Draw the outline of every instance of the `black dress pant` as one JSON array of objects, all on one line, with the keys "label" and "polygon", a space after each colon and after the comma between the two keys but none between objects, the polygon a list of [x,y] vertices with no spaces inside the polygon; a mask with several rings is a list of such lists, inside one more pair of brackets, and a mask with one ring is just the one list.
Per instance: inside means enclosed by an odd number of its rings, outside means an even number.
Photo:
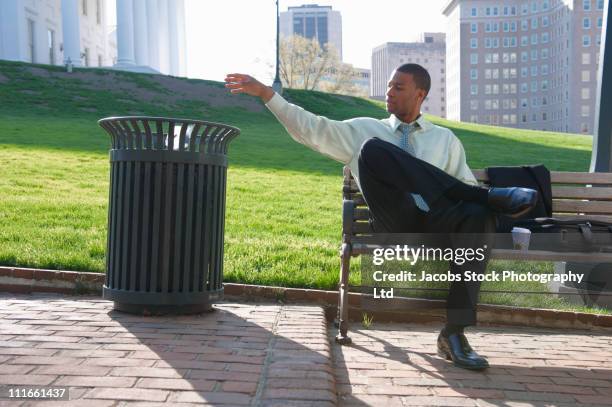
[{"label": "black dress pant", "polygon": [[[453,248],[480,248],[487,247],[484,261],[473,261],[458,265],[454,262],[450,261],[450,271],[454,274],[462,274],[466,270],[479,274],[484,273],[492,245],[495,228],[495,215],[484,203],[462,200],[458,200],[455,193],[452,200],[444,194],[452,186],[456,192],[458,184],[467,185],[438,168],[411,155],[395,145],[377,138],[370,138],[362,145],[358,159],[360,185],[364,198],[370,209],[372,226],[376,232],[391,233],[411,233],[442,234],[448,237],[449,246]],[[467,326],[476,324],[476,309],[481,282],[467,282],[462,280],[451,283],[446,306],[448,323]],[[430,210],[424,211],[418,207],[412,194],[420,194]]]}]

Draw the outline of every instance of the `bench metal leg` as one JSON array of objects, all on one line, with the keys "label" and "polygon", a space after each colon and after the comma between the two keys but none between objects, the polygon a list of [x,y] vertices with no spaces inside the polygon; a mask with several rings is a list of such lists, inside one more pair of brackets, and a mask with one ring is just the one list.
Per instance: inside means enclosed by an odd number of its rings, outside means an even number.
[{"label": "bench metal leg", "polygon": [[340,275],[339,292],[338,315],[338,326],[339,332],[335,339],[338,344],[345,345],[349,344],[353,341],[347,336],[348,328],[348,285],[350,265],[350,244],[344,242],[341,249],[341,262]]}]

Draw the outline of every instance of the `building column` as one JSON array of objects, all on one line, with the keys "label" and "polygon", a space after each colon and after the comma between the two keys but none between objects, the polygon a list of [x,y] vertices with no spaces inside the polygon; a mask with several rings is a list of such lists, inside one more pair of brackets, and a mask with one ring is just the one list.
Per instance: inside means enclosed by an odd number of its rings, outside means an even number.
[{"label": "building column", "polygon": [[169,39],[168,24],[169,4],[169,0],[158,0],[158,28],[159,60],[159,71],[164,74],[168,74],[170,72],[169,55]]},{"label": "building column", "polygon": [[26,33],[26,29],[22,29],[19,23],[22,21],[25,25],[25,20],[19,11],[24,9],[15,1],[0,1],[0,59],[12,60],[14,61],[25,60],[20,51],[22,43],[25,43],[23,33]]},{"label": "building column", "polygon": [[148,38],[147,4],[146,0],[133,0],[134,4],[134,43],[135,63],[140,66],[144,66],[149,65]]},{"label": "building column", "polygon": [[69,59],[74,67],[82,66],[82,60],[80,46],[80,32],[79,9],[78,0],[62,0],[61,5],[61,10],[62,20],[64,64],[68,64]]},{"label": "building column", "polygon": [[147,40],[148,44],[148,65],[152,68],[159,71],[160,67],[159,60],[159,17],[158,8],[159,10],[158,0],[148,0],[146,9],[147,13],[147,20],[148,36]]},{"label": "building column", "polygon": [[134,65],[135,62],[134,57],[134,9],[133,0],[116,0],[117,14],[117,44],[118,52],[117,65]]},{"label": "building column", "polygon": [[177,6],[178,1],[169,2],[168,17],[168,46],[169,68],[169,75],[179,76],[179,45],[178,22],[178,15],[177,11],[178,5]]},{"label": "building column", "polygon": [[187,76],[187,53],[185,15],[185,9],[184,0],[177,0],[177,13],[178,21],[177,19],[178,31],[179,57],[179,70],[177,73],[178,76]]}]

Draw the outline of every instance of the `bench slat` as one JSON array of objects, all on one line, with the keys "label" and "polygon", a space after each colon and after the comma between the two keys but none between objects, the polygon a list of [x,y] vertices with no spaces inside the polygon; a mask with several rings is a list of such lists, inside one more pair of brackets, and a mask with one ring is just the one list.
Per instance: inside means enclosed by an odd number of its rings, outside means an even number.
[{"label": "bench slat", "polygon": [[354,214],[353,219],[356,220],[369,220],[369,215],[370,211],[367,207],[365,208],[357,208],[354,210]]},{"label": "bench slat", "polygon": [[588,199],[595,200],[612,201],[612,188],[604,187],[580,187],[558,186],[552,186],[552,191],[553,199]]},{"label": "bench slat", "polygon": [[[594,220],[599,221],[608,222],[612,223],[612,216],[598,215],[589,215],[585,216],[583,215],[569,214],[554,214],[555,218],[567,220],[571,219],[582,220],[586,218],[590,220]],[[370,228],[369,222],[365,221],[354,221],[352,224],[352,236],[356,236],[357,240],[365,235],[369,235],[374,232]]]},{"label": "bench slat", "polygon": [[[583,187],[561,186],[552,186],[553,200],[558,199],[585,199],[597,201],[612,201],[612,188],[606,187]],[[357,205],[364,205],[365,201],[360,191],[352,191],[350,194],[350,199],[354,200]]]},{"label": "bench slat", "polygon": [[[551,172],[551,184],[563,184],[601,185],[612,185],[612,173],[601,173],[557,172]],[[347,192],[359,192],[359,189],[352,176],[349,182],[344,184],[344,187]],[[473,172],[480,183],[488,184],[488,177],[484,174],[484,170],[474,170]]]},{"label": "bench slat", "polygon": [[[584,217],[595,220],[600,220],[608,222],[612,220],[612,211],[610,207],[612,203],[605,202],[582,202],[568,201],[567,204],[556,204],[553,214],[553,217],[566,218],[577,218]],[[359,207],[355,209],[353,220],[356,221],[367,221],[370,217],[370,210],[366,207]],[[603,204],[601,203],[609,204],[605,207],[597,206],[597,204]]]},{"label": "bench slat", "polygon": [[[607,200],[612,200],[612,188],[606,187],[595,188],[563,186],[554,184],[571,184],[594,185],[612,185],[612,178],[611,173],[551,173],[551,182],[553,190],[553,198],[585,198]],[[350,183],[343,185],[343,192],[351,194],[356,193],[361,193],[355,181],[351,178]],[[487,183],[488,179],[486,176],[481,176],[476,179],[482,183]],[[476,173],[481,170],[475,170],[474,173]]]},{"label": "bench slat", "polygon": [[[523,251],[507,249],[493,249],[491,252],[491,258],[495,259],[514,260],[554,261],[558,260],[592,262],[608,262],[612,261],[612,253],[592,252],[556,252],[536,250],[527,251]],[[371,254],[375,248],[395,248],[395,245],[383,246],[385,245],[368,244],[354,243],[352,246],[352,255],[356,255]]]},{"label": "bench slat", "polygon": [[361,222],[353,222],[352,225],[352,234],[355,235],[361,235],[365,234],[372,233],[369,222],[365,222],[359,221]]},{"label": "bench slat", "polygon": [[553,200],[553,213],[558,212],[583,213],[588,214],[612,214],[612,202],[596,201],[565,200]]},{"label": "bench slat", "polygon": [[[577,212],[600,213],[612,213],[612,188],[606,188],[568,187],[553,187],[553,210],[559,212]],[[348,197],[354,201],[357,206],[362,206],[366,205],[365,198],[359,193],[353,193]],[[584,202],[585,199],[590,202]]]},{"label": "bench slat", "polygon": [[[595,173],[575,172],[551,171],[551,183],[584,184],[612,184],[612,173]],[[489,181],[485,169],[477,169],[472,171],[475,177],[478,181],[485,182]]]},{"label": "bench slat", "polygon": [[556,218],[568,220],[566,219],[575,219],[579,220],[587,218],[590,220],[596,220],[606,222],[612,222],[612,216],[600,215],[587,215],[565,214],[554,214],[552,215]]},{"label": "bench slat", "polygon": [[[582,220],[586,219],[599,221],[608,222],[612,223],[612,216],[604,215],[581,215],[565,213],[553,213],[553,217],[555,218],[567,220],[572,219],[578,220]],[[361,225],[368,223],[369,217],[365,217],[360,219],[356,219],[353,223],[353,229],[354,233],[366,233],[368,230]]]}]

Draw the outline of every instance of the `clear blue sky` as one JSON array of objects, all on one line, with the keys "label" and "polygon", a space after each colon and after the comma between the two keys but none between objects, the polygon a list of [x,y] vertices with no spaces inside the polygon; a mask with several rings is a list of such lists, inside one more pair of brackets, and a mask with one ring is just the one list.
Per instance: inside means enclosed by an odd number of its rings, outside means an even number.
[{"label": "clear blue sky", "polygon": [[[235,72],[248,73],[265,82],[271,82],[273,71],[266,63],[273,63],[275,58],[275,37],[276,33],[275,0],[185,0],[188,71],[190,77],[222,81],[226,73]],[[280,0],[280,11],[286,11],[288,6],[298,6],[304,4],[316,4],[330,6],[342,13],[343,33],[343,60],[361,68],[371,68],[371,50],[384,42],[407,42],[415,40],[421,32],[445,32],[446,18],[440,13],[447,0],[430,0],[426,2],[414,0],[343,0],[317,1]],[[115,24],[114,0],[107,0],[109,4],[109,24]]]}]

